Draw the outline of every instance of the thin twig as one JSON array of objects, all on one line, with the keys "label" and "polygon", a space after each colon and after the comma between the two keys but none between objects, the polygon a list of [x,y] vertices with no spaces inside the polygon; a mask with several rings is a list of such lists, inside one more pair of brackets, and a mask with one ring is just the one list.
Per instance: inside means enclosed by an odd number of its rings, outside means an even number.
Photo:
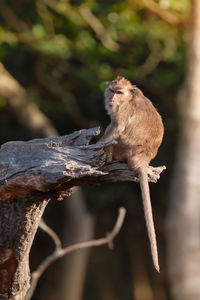
[{"label": "thin twig", "polygon": [[71,252],[80,249],[91,247],[95,247],[107,244],[110,245],[119,232],[123,224],[125,217],[126,213],[126,209],[122,207],[119,210],[118,218],[112,231],[103,238],[98,239],[85,242],[78,243],[64,248],[57,249],[50,255],[38,266],[37,270],[32,273],[31,287],[30,288],[25,298],[25,300],[30,300],[34,292],[37,285],[39,279],[46,269],[54,262],[58,259]]},{"label": "thin twig", "polygon": [[170,10],[164,9],[156,2],[152,0],[143,0],[143,3],[145,7],[146,7],[152,12],[156,15],[158,16],[165,21],[173,25],[178,25],[183,23],[183,18],[182,20],[181,16],[174,12]]},{"label": "thin twig", "polygon": [[58,236],[45,222],[43,218],[40,221],[39,227],[49,235],[52,239],[56,247],[56,250],[60,250],[62,247],[61,241],[60,240]]},{"label": "thin twig", "polygon": [[119,44],[110,38],[103,25],[100,21],[92,12],[89,8],[89,7],[83,4],[79,7],[79,11],[81,15],[84,19],[90,26],[93,29],[97,36],[101,41],[104,46],[108,49],[115,52],[119,51]]}]

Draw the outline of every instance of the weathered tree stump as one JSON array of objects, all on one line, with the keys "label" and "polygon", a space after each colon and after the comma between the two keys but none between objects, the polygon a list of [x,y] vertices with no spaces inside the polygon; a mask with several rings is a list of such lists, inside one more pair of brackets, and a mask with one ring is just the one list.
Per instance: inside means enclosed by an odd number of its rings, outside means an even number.
[{"label": "weathered tree stump", "polygon": [[[0,151],[0,295],[0,299],[24,299],[30,284],[29,255],[30,249],[42,215],[46,206],[51,198],[61,199],[70,193],[73,186],[90,185],[98,185],[104,182],[125,181],[138,181],[137,175],[132,173],[124,163],[116,162],[106,164],[106,150],[109,144],[98,143],[94,144],[89,144],[92,138],[100,133],[99,127],[86,130],[81,130],[65,136],[50,138],[36,139],[25,142],[17,141],[7,143],[1,146]],[[149,167],[149,181],[156,182],[165,167],[159,167],[157,168]]]}]

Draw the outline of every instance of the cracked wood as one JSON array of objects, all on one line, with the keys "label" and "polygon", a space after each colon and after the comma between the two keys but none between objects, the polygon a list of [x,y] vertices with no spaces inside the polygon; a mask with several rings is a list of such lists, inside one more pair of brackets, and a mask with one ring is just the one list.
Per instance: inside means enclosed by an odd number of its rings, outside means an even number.
[{"label": "cracked wood", "polygon": [[[15,199],[20,198],[32,193],[48,193],[57,195],[70,188],[77,185],[97,185],[104,182],[125,181],[138,181],[136,174],[129,170],[126,164],[118,162],[113,162],[105,165],[106,154],[106,150],[109,145],[108,143],[100,143],[90,144],[91,140],[101,132],[99,127],[87,129],[74,132],[68,135],[51,138],[34,139],[26,142],[20,141],[7,142],[0,147],[0,200]],[[160,173],[166,168],[162,166],[157,168],[149,167],[149,181],[155,182],[159,179]]]}]

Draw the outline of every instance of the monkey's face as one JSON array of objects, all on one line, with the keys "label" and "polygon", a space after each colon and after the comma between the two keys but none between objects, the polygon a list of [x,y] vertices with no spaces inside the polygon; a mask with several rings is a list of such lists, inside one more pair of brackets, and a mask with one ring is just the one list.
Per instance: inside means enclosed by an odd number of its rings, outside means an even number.
[{"label": "monkey's face", "polygon": [[121,105],[126,101],[130,100],[132,96],[130,89],[125,87],[115,86],[114,87],[112,83],[108,85],[105,91],[105,106],[107,111],[109,115],[116,113]]},{"label": "monkey's face", "polygon": [[113,115],[119,111],[119,107],[126,102],[130,101],[132,98],[133,100],[137,97],[138,93],[138,90],[136,86],[132,85],[130,81],[126,80],[123,76],[119,76],[111,82],[107,83],[104,95],[105,97],[105,107],[109,115]]}]

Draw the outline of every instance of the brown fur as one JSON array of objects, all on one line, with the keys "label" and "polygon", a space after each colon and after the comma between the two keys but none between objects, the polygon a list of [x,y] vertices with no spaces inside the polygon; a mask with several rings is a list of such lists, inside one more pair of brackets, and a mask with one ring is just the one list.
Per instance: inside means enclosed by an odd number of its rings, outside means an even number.
[{"label": "brown fur", "polygon": [[101,139],[101,141],[105,141],[114,140],[118,142],[111,147],[111,155],[109,155],[109,159],[117,160],[125,162],[128,164],[129,168],[135,171],[139,174],[146,224],[151,247],[152,256],[155,268],[159,273],[159,266],[157,248],[156,238],[153,220],[148,181],[147,169],[150,162],[156,155],[159,147],[162,141],[164,130],[162,120],[160,116],[149,99],[144,96],[140,89],[133,85],[123,77],[118,77],[106,86],[105,93],[105,106],[111,118],[111,122],[107,128],[104,135]]}]

